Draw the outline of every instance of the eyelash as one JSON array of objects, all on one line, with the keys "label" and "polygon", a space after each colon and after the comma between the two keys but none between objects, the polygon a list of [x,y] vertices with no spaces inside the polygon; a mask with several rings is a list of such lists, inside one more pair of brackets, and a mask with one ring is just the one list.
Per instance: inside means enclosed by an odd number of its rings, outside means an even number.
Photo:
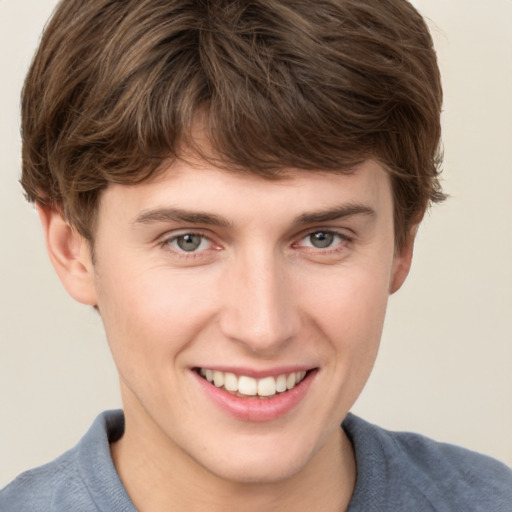
[{"label": "eyelash", "polygon": [[[353,242],[353,237],[349,236],[346,232],[330,229],[315,229],[300,236],[299,240],[293,243],[291,247],[301,247],[305,249],[309,252],[313,252],[323,254],[330,254],[339,252],[345,250],[347,244]],[[167,237],[160,242],[160,246],[164,249],[173,253],[179,257],[184,258],[196,258],[200,257],[207,251],[213,247],[219,250],[220,246],[216,245],[209,236],[201,232],[191,231],[186,231]],[[186,251],[180,248],[171,245],[181,238],[186,236],[201,237],[201,245],[205,241],[209,242],[209,247],[201,250]],[[313,246],[301,245],[302,242],[315,234],[331,235],[340,239],[334,245],[323,248],[317,248]]]},{"label": "eyelash", "polygon": [[292,244],[295,246],[300,246],[300,243],[305,240],[309,239],[314,235],[320,234],[325,235],[333,236],[338,238],[340,240],[338,242],[328,246],[324,248],[315,247],[311,245],[305,246],[308,249],[310,249],[316,253],[329,254],[335,253],[345,249],[347,244],[353,242],[353,237],[349,236],[346,232],[342,231],[335,230],[329,229],[316,229],[316,230],[307,232],[304,236],[302,236],[299,242]]},{"label": "eyelash", "polygon": [[165,250],[170,251],[182,258],[192,258],[199,257],[209,248],[197,251],[186,251],[177,247],[173,247],[171,244],[178,241],[180,238],[188,236],[197,237],[201,237],[201,245],[205,241],[209,242],[210,245],[215,245],[211,238],[204,234],[204,233],[192,231],[185,231],[165,238],[160,244]]}]

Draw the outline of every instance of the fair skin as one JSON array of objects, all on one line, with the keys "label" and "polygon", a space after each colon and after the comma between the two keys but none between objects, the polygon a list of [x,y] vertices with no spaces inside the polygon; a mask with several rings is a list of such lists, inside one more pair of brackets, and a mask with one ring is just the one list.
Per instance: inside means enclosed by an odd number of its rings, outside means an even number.
[{"label": "fair skin", "polygon": [[[176,161],[158,178],[135,186],[110,185],[102,195],[94,241],[95,258],[92,262],[88,244],[67,225],[57,210],[39,208],[50,257],[66,289],[77,301],[98,306],[119,375],[126,422],[125,435],[110,448],[116,468],[137,509],[143,512],[174,510],[266,510],[346,510],[355,484],[356,468],[352,446],[339,426],[365,384],[377,354],[388,297],[402,285],[411,263],[412,239],[398,252],[394,246],[392,194],[387,173],[374,161],[367,161],[349,175],[288,170],[286,179],[275,181],[233,173],[193,162]],[[227,389],[235,381],[239,390]],[[287,379],[289,390],[280,389]]]}]

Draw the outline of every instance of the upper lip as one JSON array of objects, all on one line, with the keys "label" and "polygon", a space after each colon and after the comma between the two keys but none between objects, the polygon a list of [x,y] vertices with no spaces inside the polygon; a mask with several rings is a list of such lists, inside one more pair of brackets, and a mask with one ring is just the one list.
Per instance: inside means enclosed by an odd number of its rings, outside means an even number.
[{"label": "upper lip", "polygon": [[218,365],[203,365],[194,367],[197,370],[201,368],[228,373],[232,373],[238,376],[248,376],[257,379],[261,379],[267,377],[276,377],[280,375],[303,371],[308,371],[313,369],[316,367],[309,365],[289,365],[264,369],[257,369],[246,367],[238,367]]}]

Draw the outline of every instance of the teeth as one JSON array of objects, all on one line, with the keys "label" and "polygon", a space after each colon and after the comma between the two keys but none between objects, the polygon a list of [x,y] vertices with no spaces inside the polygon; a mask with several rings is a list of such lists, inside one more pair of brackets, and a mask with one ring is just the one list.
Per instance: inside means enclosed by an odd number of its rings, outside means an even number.
[{"label": "teeth", "polygon": [[257,390],[258,386],[257,380],[253,378],[245,376],[241,376],[238,380],[238,391],[242,394],[250,396],[253,396],[257,394]]},{"label": "teeth", "polygon": [[287,380],[286,375],[280,375],[276,380],[276,391],[279,392],[283,392],[287,390]]},{"label": "teeth", "polygon": [[235,374],[231,373],[225,373],[224,378],[224,386],[226,390],[235,392],[238,391],[238,379]]},{"label": "teeth", "polygon": [[272,377],[268,377],[258,381],[257,391],[258,389],[258,395],[263,396],[270,396],[275,395],[276,391],[276,380]]},{"label": "teeth", "polygon": [[238,392],[242,395],[251,396],[269,397],[286,391],[292,389],[304,379],[306,371],[293,372],[289,374],[283,374],[276,377],[266,377],[261,379],[257,379],[244,375],[237,377],[234,373],[226,372],[226,373],[216,370],[200,368],[198,373],[217,387],[223,387],[227,390],[234,393]]},{"label": "teeth", "polygon": [[295,386],[296,382],[296,375],[294,372],[287,377],[286,385],[287,383],[287,388],[288,390],[293,388]]},{"label": "teeth", "polygon": [[224,384],[224,373],[219,371],[214,371],[213,374],[213,381],[215,386],[218,387],[222,387]]}]

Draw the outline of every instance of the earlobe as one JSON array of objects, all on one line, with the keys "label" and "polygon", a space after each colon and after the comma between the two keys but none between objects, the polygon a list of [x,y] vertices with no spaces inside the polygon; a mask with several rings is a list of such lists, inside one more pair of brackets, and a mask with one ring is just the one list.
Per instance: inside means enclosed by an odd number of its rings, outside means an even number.
[{"label": "earlobe", "polygon": [[51,261],[62,283],[69,294],[76,300],[84,304],[95,306],[97,302],[94,279],[94,270],[88,242],[68,224],[60,210],[54,207],[49,207],[38,205],[37,209],[45,237],[47,250]]},{"label": "earlobe", "polygon": [[412,261],[414,243],[417,230],[417,225],[411,230],[407,240],[403,247],[395,254],[392,273],[390,283],[389,293],[392,294],[399,290],[405,281],[409,273]]}]

